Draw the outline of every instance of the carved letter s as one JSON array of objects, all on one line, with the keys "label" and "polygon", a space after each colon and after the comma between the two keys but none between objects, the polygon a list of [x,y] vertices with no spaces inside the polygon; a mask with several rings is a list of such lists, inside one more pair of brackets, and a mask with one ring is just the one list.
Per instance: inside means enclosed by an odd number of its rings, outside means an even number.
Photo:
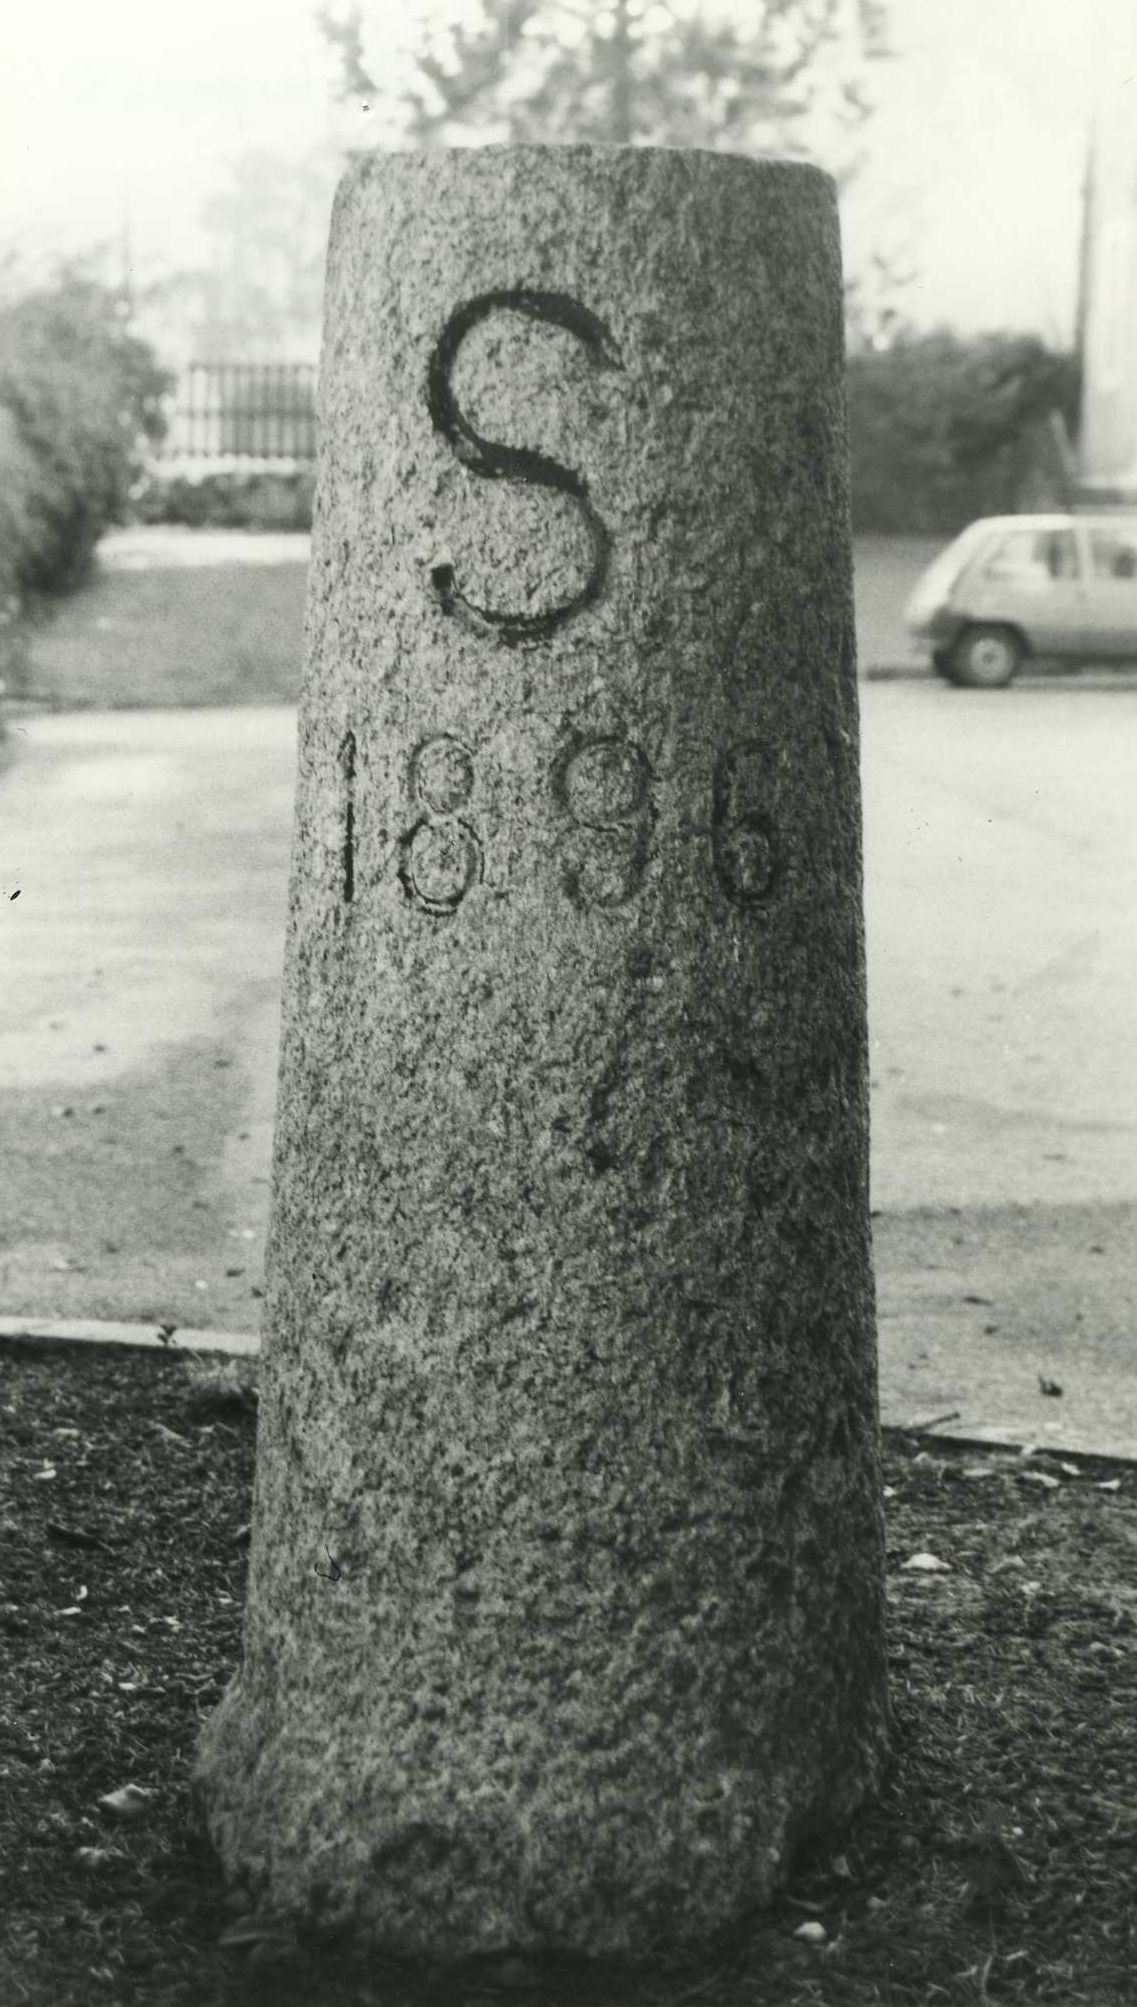
[{"label": "carved letter s", "polygon": [[610,533],[590,502],[584,477],[533,449],[511,446],[482,438],[462,413],[451,386],[451,375],[460,345],[472,328],[495,312],[507,310],[566,329],[581,341],[598,368],[620,367],[620,358],[611,335],[599,318],[565,294],[528,290],[488,292],[464,304],[451,315],[433,353],[428,370],[427,399],[431,420],[463,465],[483,478],[512,480],[565,494],[575,503],[586,525],[592,548],[592,562],[586,582],[575,597],[541,614],[495,612],[472,605],[455,582],[453,567],[444,564],[431,570],[431,584],[444,610],[511,646],[542,639],[599,599],[606,577],[611,545]]}]

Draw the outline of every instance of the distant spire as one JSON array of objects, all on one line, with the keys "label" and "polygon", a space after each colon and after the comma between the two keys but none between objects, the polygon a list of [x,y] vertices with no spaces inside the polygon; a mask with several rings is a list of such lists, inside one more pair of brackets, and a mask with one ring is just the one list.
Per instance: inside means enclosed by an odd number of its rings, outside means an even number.
[{"label": "distant spire", "polygon": [[132,221],[129,192],[124,185],[121,202],[120,253],[120,295],[129,313],[133,315],[135,304],[135,295],[133,265],[133,244]]},{"label": "distant spire", "polygon": [[1092,278],[1092,251],[1095,190],[1098,151],[1096,121],[1096,117],[1090,121],[1087,137],[1081,195],[1081,224],[1078,261],[1074,332],[1074,350],[1083,376],[1086,356],[1086,334]]}]

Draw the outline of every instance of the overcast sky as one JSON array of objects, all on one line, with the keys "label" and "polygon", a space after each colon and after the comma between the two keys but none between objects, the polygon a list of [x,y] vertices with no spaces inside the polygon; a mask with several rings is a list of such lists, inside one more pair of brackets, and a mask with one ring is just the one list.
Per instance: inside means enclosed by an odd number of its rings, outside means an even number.
[{"label": "overcast sky", "polygon": [[[871,160],[846,201],[847,260],[852,269],[879,244],[918,274],[905,297],[906,311],[920,324],[1033,327],[1056,341],[1070,338],[1081,182],[1090,113],[1103,85],[1132,91],[1137,119],[1137,0],[891,0],[895,58],[877,77],[879,112],[870,132]],[[203,200],[224,180],[227,160],[251,146],[305,149],[330,129],[331,62],[313,22],[312,0],[15,0],[6,19],[0,73],[0,235],[4,241],[62,250],[120,237],[127,217],[136,258],[147,273],[193,261]]]}]

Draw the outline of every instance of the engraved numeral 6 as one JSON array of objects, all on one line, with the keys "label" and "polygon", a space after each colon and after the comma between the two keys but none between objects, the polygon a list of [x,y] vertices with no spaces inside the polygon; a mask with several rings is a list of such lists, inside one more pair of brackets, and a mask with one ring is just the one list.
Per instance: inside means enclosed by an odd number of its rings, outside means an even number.
[{"label": "engraved numeral 6", "polygon": [[761,805],[765,794],[767,763],[759,741],[747,741],[723,754],[716,764],[712,792],[712,853],[715,875],[726,896],[739,907],[752,908],[763,906],[778,888],[784,874],[784,860],[773,822]]}]

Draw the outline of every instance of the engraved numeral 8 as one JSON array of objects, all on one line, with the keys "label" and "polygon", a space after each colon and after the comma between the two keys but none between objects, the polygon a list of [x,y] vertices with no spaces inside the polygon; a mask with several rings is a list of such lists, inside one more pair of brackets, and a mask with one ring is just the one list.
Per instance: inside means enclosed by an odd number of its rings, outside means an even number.
[{"label": "engraved numeral 8", "polygon": [[410,757],[408,776],[410,799],[424,811],[401,839],[399,876],[406,898],[421,910],[438,918],[454,913],[471,887],[483,877],[483,847],[473,827],[457,813],[468,804],[476,777],[473,756],[459,740],[445,733],[421,741]]}]

